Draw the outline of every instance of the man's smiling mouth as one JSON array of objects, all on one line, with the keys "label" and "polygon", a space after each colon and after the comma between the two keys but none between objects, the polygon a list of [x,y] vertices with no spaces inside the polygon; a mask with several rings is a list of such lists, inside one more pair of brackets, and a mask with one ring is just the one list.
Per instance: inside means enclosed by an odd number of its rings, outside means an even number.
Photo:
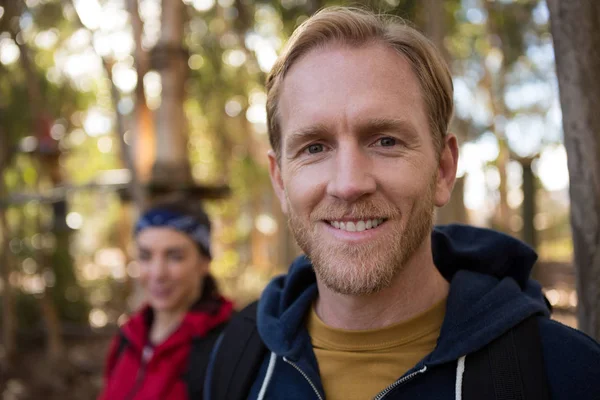
[{"label": "man's smiling mouth", "polygon": [[387,220],[383,218],[375,218],[373,219],[351,221],[346,220],[340,221],[335,220],[327,221],[331,226],[337,229],[350,232],[360,232],[371,229],[375,228]]}]

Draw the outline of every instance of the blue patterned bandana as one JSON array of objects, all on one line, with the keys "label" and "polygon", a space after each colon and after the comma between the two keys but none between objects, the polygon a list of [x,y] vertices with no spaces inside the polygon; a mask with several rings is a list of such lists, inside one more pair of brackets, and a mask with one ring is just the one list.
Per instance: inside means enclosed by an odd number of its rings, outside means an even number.
[{"label": "blue patterned bandana", "polygon": [[134,233],[136,235],[144,229],[151,227],[167,227],[183,233],[187,235],[199,246],[201,251],[210,258],[212,258],[210,250],[210,232],[208,227],[198,221],[192,216],[184,215],[168,210],[156,208],[157,209],[151,209],[142,215],[135,226]]}]

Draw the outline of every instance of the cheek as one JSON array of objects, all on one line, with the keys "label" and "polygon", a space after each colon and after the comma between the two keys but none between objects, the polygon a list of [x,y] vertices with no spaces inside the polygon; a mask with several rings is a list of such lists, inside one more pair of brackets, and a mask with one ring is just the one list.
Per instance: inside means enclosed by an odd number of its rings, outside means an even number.
[{"label": "cheek", "polygon": [[388,172],[381,174],[379,180],[381,193],[398,207],[407,211],[406,207],[411,207],[416,203],[426,198],[428,194],[432,189],[433,178],[430,174],[426,174],[421,171],[408,172],[391,174]]},{"label": "cheek", "polygon": [[171,278],[172,279],[177,282],[179,287],[187,289],[195,287],[198,283],[203,275],[202,267],[195,262],[191,262],[187,261],[189,262],[179,264],[174,268],[172,269]]},{"label": "cheek", "polygon": [[291,170],[283,176],[283,180],[285,187],[286,194],[292,209],[296,214],[308,212],[321,201],[326,190],[326,186],[328,177],[326,173],[327,169],[320,166],[312,165],[308,166],[302,166]]},{"label": "cheek", "polygon": [[138,265],[139,271],[139,275],[138,280],[139,284],[143,287],[145,287],[148,285],[150,278],[150,274],[149,276],[148,270],[143,264],[139,263]]}]

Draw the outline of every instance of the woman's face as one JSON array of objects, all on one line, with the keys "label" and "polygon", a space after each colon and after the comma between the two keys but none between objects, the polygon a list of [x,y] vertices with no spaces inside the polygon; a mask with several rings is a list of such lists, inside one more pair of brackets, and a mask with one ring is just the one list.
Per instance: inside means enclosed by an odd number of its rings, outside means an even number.
[{"label": "woman's face", "polygon": [[145,291],[148,302],[155,311],[172,312],[187,310],[191,305],[201,294],[203,278],[208,273],[209,259],[200,253],[196,245],[188,235],[166,227],[152,227],[142,230],[137,236],[137,258],[140,268],[140,278],[141,284]]}]

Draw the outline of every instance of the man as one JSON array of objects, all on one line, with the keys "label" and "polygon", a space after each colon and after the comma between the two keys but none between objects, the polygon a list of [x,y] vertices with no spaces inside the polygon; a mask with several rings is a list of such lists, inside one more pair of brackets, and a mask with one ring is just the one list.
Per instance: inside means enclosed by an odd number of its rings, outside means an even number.
[{"label": "man", "polygon": [[[272,280],[259,300],[256,324],[260,339],[266,348],[249,377],[248,390],[236,396],[251,399],[503,399],[600,399],[600,346],[588,337],[547,318],[548,311],[538,284],[527,279],[537,255],[516,239],[488,230],[458,225],[432,230],[434,208],[448,203],[455,179],[458,157],[457,139],[447,131],[453,109],[453,91],[450,73],[440,54],[424,36],[397,20],[387,20],[364,11],[332,7],[316,14],[297,29],[267,79],[269,136],[273,149],[269,154],[271,180],[293,234],[306,255],[294,261],[287,275]],[[209,369],[207,398],[234,398],[218,388],[244,386],[230,380],[223,384],[224,374],[249,358],[230,361],[226,334]]]}]

